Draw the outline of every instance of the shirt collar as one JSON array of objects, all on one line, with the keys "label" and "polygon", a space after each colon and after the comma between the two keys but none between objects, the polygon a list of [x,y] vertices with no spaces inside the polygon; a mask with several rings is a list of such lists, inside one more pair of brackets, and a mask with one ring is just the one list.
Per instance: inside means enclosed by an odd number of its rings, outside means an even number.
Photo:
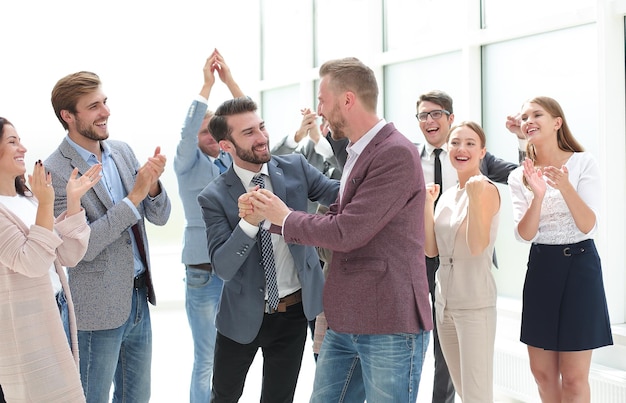
[{"label": "shirt collar", "polygon": [[430,159],[433,155],[433,153],[436,148],[441,148],[446,154],[447,152],[447,143],[445,143],[440,147],[435,147],[429,143],[425,141],[425,145],[424,149],[426,154]]},{"label": "shirt collar", "polygon": [[251,185],[252,179],[260,173],[269,176],[269,172],[268,168],[267,163],[263,164],[259,172],[253,172],[240,167],[233,163],[233,168],[235,172],[242,182],[247,190]]},{"label": "shirt collar", "polygon": [[[85,149],[72,140],[69,135],[65,137],[68,142],[77,152],[85,161],[90,162],[99,163],[98,159],[96,155]],[[110,157],[110,149],[108,145],[104,142],[100,141],[100,146],[102,151],[103,157]]]},{"label": "shirt collar", "polygon": [[375,136],[386,124],[385,118],[381,120],[360,138],[357,142],[353,143],[350,142],[346,148],[349,153],[359,156]]}]

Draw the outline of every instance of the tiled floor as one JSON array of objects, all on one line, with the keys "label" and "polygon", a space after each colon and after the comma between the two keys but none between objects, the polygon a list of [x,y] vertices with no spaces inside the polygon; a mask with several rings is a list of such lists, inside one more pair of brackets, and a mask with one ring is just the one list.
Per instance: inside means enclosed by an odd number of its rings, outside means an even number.
[{"label": "tiled floor", "polygon": [[[179,262],[178,252],[160,253],[152,258],[157,264],[153,273],[159,304],[151,310],[153,333],[152,394],[151,403],[181,403],[188,402],[190,374],[193,360],[193,349],[191,336],[184,308],[184,296],[183,267]],[[304,355],[294,403],[308,403],[313,383],[315,367],[310,339],[308,340]],[[261,365],[260,353],[258,354],[249,372],[241,402],[246,403],[258,402],[260,397]],[[424,365],[417,403],[431,403],[433,363],[432,353],[429,348]],[[495,402],[503,403],[512,401],[501,398]],[[461,402],[457,395],[457,402]]]}]

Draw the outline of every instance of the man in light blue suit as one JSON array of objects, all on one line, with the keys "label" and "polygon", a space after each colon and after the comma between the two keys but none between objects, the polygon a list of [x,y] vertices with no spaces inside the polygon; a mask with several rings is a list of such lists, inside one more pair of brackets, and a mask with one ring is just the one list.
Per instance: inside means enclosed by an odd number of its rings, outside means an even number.
[{"label": "man in light blue suit", "polygon": [[234,97],[245,96],[231,76],[230,70],[216,49],[207,59],[203,69],[204,81],[201,91],[188,110],[174,160],[174,169],[177,177],[179,194],[183,205],[186,221],[182,254],[182,262],[186,267],[185,281],[186,285],[185,306],[194,344],[194,361],[190,389],[190,403],[206,403],[210,400],[213,369],[213,357],[216,333],[215,318],[222,290],[223,281],[213,272],[210,262],[205,233],[205,227],[197,198],[206,185],[223,172],[231,165],[232,160],[229,154],[223,152],[208,130],[208,123],[213,113],[207,110],[208,99],[215,80],[216,70],[221,80],[225,83]]},{"label": "man in light blue suit", "polygon": [[102,179],[80,199],[92,232],[84,259],[74,267],[68,268],[69,283],[73,297],[77,322],[82,386],[88,403],[108,403],[112,384],[114,384],[113,402],[147,403],[150,399],[151,379],[152,334],[148,302],[155,304],[156,300],[152,284],[150,259],[144,219],[156,225],[165,225],[170,215],[171,203],[159,179],[165,168],[166,159],[158,147],[145,164],[140,166],[130,146],[122,141],[108,140],[108,120],[110,113],[99,77],[94,73],[82,71],[64,77],[57,82],[52,92],[52,104],[57,117],[68,133],[59,146],[45,161],[45,165],[52,175],[55,194],[55,215],[66,208],[66,184],[73,169],[78,168],[81,175],[95,164],[102,163]]},{"label": "man in light blue suit", "polygon": [[[323,276],[316,250],[312,247],[285,243],[281,235],[271,234],[271,243],[262,253],[261,246],[265,229],[261,217],[251,213],[244,219],[239,218],[238,198],[254,187],[257,180],[263,180],[265,188],[270,189],[292,209],[306,212],[308,199],[327,205],[335,201],[340,182],[328,178],[308,163],[302,155],[271,156],[265,124],[256,112],[256,104],[248,98],[236,98],[221,104],[209,124],[209,129],[222,148],[233,156],[233,164],[228,171],[211,182],[198,197],[206,226],[209,254],[214,271],[225,281],[216,321],[217,331],[211,403],[236,402],[241,396],[248,371],[259,347],[263,350],[264,366],[261,402],[289,402],[293,399],[307,333],[307,322],[322,311]],[[268,255],[272,255],[275,263],[275,278],[264,272],[269,271]]]}]

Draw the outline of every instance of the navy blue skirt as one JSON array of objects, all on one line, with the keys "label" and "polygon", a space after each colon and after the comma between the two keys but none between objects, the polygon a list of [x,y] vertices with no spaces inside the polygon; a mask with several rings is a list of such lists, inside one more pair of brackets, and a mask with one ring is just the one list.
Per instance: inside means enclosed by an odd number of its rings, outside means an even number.
[{"label": "navy blue skirt", "polygon": [[521,341],[528,345],[552,351],[577,351],[588,350],[613,344],[609,317],[603,283],[600,259],[593,240],[589,239],[575,244],[558,245],[535,244],[531,246],[523,293],[523,304],[521,334]]}]

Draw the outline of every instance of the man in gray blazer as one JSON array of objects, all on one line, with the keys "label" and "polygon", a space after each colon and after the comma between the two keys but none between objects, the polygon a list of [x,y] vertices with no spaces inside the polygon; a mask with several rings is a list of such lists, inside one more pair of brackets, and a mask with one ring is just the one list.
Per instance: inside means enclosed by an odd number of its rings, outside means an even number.
[{"label": "man in gray blazer", "polygon": [[339,186],[339,182],[326,177],[299,154],[271,156],[265,124],[256,112],[256,104],[248,98],[236,98],[221,104],[209,124],[210,131],[222,148],[233,157],[233,165],[226,172],[207,185],[198,198],[205,222],[209,253],[213,269],[225,281],[216,321],[217,333],[214,361],[214,370],[211,402],[236,402],[241,396],[248,371],[259,347],[263,350],[264,366],[261,402],[288,402],[293,400],[307,333],[307,320],[312,320],[322,309],[323,276],[317,253],[313,247],[288,244],[278,235],[271,235],[262,225],[262,218],[251,213],[242,220],[238,215],[238,198],[249,190],[262,185],[272,190],[294,210],[306,211],[308,199],[327,205],[335,200]]},{"label": "man in gray blazer", "polygon": [[376,114],[378,89],[374,72],[356,58],[327,61],[320,68],[320,77],[318,114],[327,119],[333,138],[349,138],[348,158],[344,167],[339,198],[324,216],[291,211],[277,197],[266,190],[253,191],[240,201],[241,215],[260,215],[280,227],[286,242],[302,245],[316,245],[333,250],[333,254],[324,293],[324,311],[329,325],[318,358],[311,403],[320,403],[344,401],[393,402],[416,402],[423,360],[432,327],[424,254],[424,216],[425,184],[417,149],[405,136]]},{"label": "man in gray blazer", "polygon": [[220,301],[223,283],[212,269],[207,248],[206,231],[201,211],[198,205],[197,197],[207,184],[217,177],[231,165],[232,160],[229,154],[222,151],[208,129],[208,123],[214,112],[207,110],[209,96],[216,80],[215,75],[216,70],[221,81],[225,83],[234,97],[244,96],[220,53],[216,49],[206,60],[203,70],[204,82],[199,94],[192,102],[187,113],[174,159],[174,168],[178,183],[178,189],[185,213],[186,224],[184,230],[182,261],[185,265],[185,308],[194,344],[194,357],[190,388],[190,403],[205,403],[210,401],[214,350],[216,333],[215,318]]},{"label": "man in gray blazer", "polygon": [[126,143],[110,140],[107,125],[110,113],[99,77],[94,73],[82,71],[60,79],[53,88],[51,100],[56,115],[68,134],[44,163],[52,174],[55,193],[55,214],[59,214],[66,206],[65,186],[73,169],[77,167],[82,174],[95,164],[102,164],[102,177],[99,183],[83,196],[82,201],[91,230],[89,245],[83,260],[75,267],[68,268],[69,283],[73,295],[78,329],[81,380],[88,403],[108,403],[112,381],[115,385],[113,401],[148,402],[150,397],[152,338],[148,300],[154,305],[156,301],[150,274],[150,259],[144,221],[146,219],[156,225],[165,225],[170,215],[170,201],[159,179],[165,168],[166,159],[157,146],[154,155],[141,167],[132,150]]}]

